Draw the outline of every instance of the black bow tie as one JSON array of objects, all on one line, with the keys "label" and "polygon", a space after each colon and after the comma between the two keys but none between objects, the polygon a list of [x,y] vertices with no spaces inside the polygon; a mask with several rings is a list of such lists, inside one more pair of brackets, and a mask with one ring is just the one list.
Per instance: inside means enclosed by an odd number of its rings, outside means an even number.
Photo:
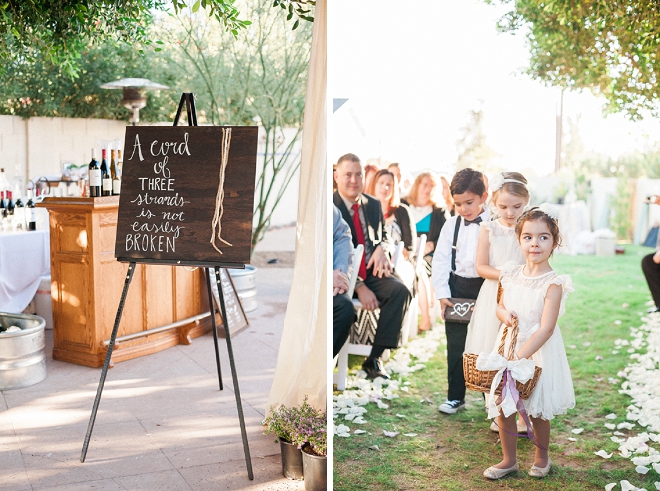
[{"label": "black bow tie", "polygon": [[464,218],[465,225],[467,226],[471,224],[478,224],[482,222],[482,218],[483,217],[479,216],[475,219],[470,221],[471,220],[465,220]]}]

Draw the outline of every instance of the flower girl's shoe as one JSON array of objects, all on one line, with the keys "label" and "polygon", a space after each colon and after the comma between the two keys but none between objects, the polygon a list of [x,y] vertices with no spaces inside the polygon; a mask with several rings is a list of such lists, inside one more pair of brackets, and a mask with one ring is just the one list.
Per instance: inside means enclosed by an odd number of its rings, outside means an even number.
[{"label": "flower girl's shoe", "polygon": [[494,480],[500,479],[509,474],[515,472],[519,471],[519,465],[517,461],[512,467],[500,469],[492,466],[485,470],[483,473],[484,476],[489,479]]},{"label": "flower girl's shoe", "polygon": [[529,474],[530,476],[540,478],[547,476],[550,471],[552,464],[552,462],[550,458],[548,458],[548,462],[546,466],[547,467],[541,468],[534,465],[530,468]]}]

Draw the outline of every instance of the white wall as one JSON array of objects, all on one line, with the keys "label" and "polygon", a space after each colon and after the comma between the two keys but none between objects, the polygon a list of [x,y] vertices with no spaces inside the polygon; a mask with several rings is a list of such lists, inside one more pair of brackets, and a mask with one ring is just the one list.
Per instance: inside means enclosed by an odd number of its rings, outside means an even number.
[{"label": "white wall", "polygon": [[[91,159],[91,147],[97,148],[97,157],[100,158],[100,149],[111,141],[120,139],[122,148],[127,123],[122,121],[97,119],[35,117],[26,119],[16,116],[8,116],[0,115],[0,168],[4,168],[8,179],[12,185],[15,177],[22,179],[23,189],[29,180],[35,181],[42,176],[57,176],[61,174],[62,164],[69,162],[78,165],[87,164]],[[271,226],[287,225],[296,222],[298,199],[298,174],[297,172],[271,221]],[[294,146],[293,159],[300,160],[300,141]],[[287,142],[291,139],[296,131],[287,128],[283,131]],[[263,159],[263,147],[258,152],[258,173]],[[157,123],[156,125],[171,125],[171,123]]]}]

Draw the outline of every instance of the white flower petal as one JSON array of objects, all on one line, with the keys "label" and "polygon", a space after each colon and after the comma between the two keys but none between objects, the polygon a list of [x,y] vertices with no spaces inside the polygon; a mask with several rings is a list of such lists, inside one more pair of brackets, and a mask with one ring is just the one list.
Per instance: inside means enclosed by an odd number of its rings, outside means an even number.
[{"label": "white flower petal", "polygon": [[611,430],[615,430],[616,429],[616,425],[611,423],[605,423],[604,425],[607,429]]},{"label": "white flower petal", "polygon": [[571,442],[576,442],[577,440],[576,438],[570,437],[566,439]]},{"label": "white flower petal", "polygon": [[366,432],[365,430],[357,429],[352,433],[356,435],[367,433]]},{"label": "white flower petal", "polygon": [[618,484],[616,483],[610,483],[605,486],[605,491],[610,491]]},{"label": "white flower petal", "polygon": [[404,436],[410,437],[414,437],[418,435],[415,433],[405,433]]},{"label": "white flower petal", "polygon": [[628,481],[626,480],[621,480],[620,483],[622,490],[623,491],[635,491],[637,488]]},{"label": "white flower petal", "polygon": [[574,434],[579,434],[583,432],[585,430],[582,428],[576,428],[578,429],[573,429],[570,431]]},{"label": "white flower petal", "polygon": [[607,415],[606,414],[605,419],[607,419],[611,420],[616,419],[616,415],[617,414],[611,413]]},{"label": "white flower petal", "polygon": [[642,466],[638,466],[634,469],[640,474],[642,474],[644,475],[648,473],[650,469],[648,467]]},{"label": "white flower petal", "polygon": [[400,432],[394,431],[390,432],[390,431],[383,430],[383,434],[388,437],[392,438],[396,437],[399,433]]},{"label": "white flower petal", "polygon": [[601,457],[605,459],[607,459],[611,458],[613,454],[612,453],[608,454],[607,453],[605,450],[599,450],[598,452],[594,452],[595,454],[596,455]]}]

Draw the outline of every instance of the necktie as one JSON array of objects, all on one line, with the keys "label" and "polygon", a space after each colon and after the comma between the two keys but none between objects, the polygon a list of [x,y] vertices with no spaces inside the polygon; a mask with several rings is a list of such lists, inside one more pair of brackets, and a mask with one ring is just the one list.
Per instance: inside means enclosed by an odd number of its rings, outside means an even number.
[{"label": "necktie", "polygon": [[[365,244],[363,231],[362,226],[360,219],[359,212],[359,203],[352,204],[353,216],[353,222],[356,233],[356,237],[358,244]],[[366,254],[363,254],[362,257],[361,262],[358,273],[360,278],[366,279],[367,275],[365,258]]]},{"label": "necktie", "polygon": [[479,216],[477,218],[471,221],[469,220],[464,220],[466,226],[470,225],[471,224],[478,224],[482,222],[482,218],[483,217]]}]

